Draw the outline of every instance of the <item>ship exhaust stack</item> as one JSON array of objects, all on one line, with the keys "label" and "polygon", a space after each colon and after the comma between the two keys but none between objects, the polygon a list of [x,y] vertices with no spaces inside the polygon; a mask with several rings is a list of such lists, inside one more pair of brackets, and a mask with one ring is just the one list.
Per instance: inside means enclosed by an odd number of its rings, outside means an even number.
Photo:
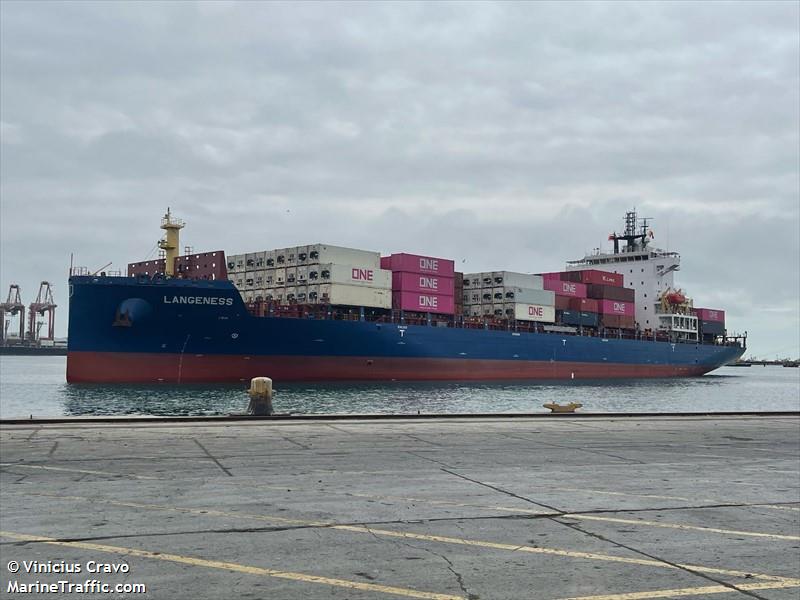
[{"label": "ship exhaust stack", "polygon": [[179,254],[180,242],[180,230],[186,225],[183,221],[172,216],[169,208],[162,218],[160,228],[166,231],[163,239],[158,242],[159,248],[165,251],[165,276],[175,276],[175,261]]}]

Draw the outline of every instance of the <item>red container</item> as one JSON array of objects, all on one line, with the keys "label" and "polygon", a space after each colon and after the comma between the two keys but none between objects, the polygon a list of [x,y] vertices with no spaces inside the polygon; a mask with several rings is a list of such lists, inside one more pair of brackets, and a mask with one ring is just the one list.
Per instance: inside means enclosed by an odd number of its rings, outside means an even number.
[{"label": "red container", "polygon": [[392,304],[393,308],[397,309],[427,313],[450,314],[454,314],[454,300],[453,296],[398,291],[392,293]]},{"label": "red container", "polygon": [[586,284],[606,285],[609,286],[622,287],[624,284],[623,274],[619,274],[596,270],[583,270],[581,271],[570,271],[562,273],[562,280],[580,282]]},{"label": "red container", "polygon": [[568,281],[564,281],[552,279],[543,279],[543,285],[545,290],[555,291],[556,295],[578,298],[585,298],[587,295],[587,286],[581,283]]},{"label": "red container", "polygon": [[392,290],[397,291],[420,292],[430,294],[453,296],[455,288],[454,283],[454,278],[442,277],[435,276],[417,273],[401,272],[392,272]]},{"label": "red container", "polygon": [[723,310],[703,308],[695,308],[694,310],[699,320],[704,321],[725,322],[725,313]]},{"label": "red container", "polygon": [[566,296],[556,295],[554,304],[556,310],[569,310],[571,298]]},{"label": "red container", "polygon": [[569,309],[575,311],[596,313],[599,312],[599,308],[598,301],[594,299],[584,298],[570,298]]},{"label": "red container", "polygon": [[[562,281],[562,272],[551,272],[549,273],[545,273],[539,274],[545,282],[550,281]],[[549,289],[548,287],[544,289]]]},{"label": "red container", "polygon": [[[224,251],[217,251],[186,255],[176,257],[174,262],[175,276],[186,279],[217,280],[227,280],[227,269]],[[164,273],[166,263],[165,258],[128,264],[128,276],[147,275],[151,276],[157,273]]]},{"label": "red container", "polygon": [[452,278],[454,275],[454,261],[440,258],[401,253],[397,253],[390,256],[381,258],[381,268],[396,271],[433,275]]},{"label": "red container", "polygon": [[587,284],[587,296],[590,298],[631,302],[635,302],[635,292],[633,289],[613,286],[609,285]]},{"label": "red container", "polygon": [[601,300],[598,302],[599,308],[599,312],[604,315],[628,316],[633,317],[635,314],[635,306],[633,302],[629,302],[613,300]]}]

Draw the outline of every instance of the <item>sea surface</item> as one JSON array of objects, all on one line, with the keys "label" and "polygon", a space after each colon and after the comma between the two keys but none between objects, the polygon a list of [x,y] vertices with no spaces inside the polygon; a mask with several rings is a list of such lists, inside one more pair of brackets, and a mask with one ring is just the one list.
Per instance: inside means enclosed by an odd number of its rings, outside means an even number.
[{"label": "sea surface", "polygon": [[[411,383],[407,382],[350,384],[276,384],[274,402],[275,411],[304,414],[323,413],[392,413],[396,414],[550,412],[541,405],[548,402],[584,404],[580,412],[655,412],[800,411],[800,368],[752,366],[748,368],[724,367],[702,377],[674,379],[588,380],[534,382],[468,383]],[[65,383],[65,356],[0,356],[0,418],[43,417],[82,415],[221,415],[244,412],[249,404],[244,385],[158,386],[81,385]]]}]

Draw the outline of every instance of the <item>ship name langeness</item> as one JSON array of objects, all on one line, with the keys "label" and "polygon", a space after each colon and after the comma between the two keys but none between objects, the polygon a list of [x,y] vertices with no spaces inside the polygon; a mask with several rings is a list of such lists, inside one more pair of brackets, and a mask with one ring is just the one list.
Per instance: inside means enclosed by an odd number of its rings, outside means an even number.
[{"label": "ship name langeness", "polygon": [[198,296],[164,296],[162,301],[166,304],[179,304],[210,305],[233,306],[233,298]]}]

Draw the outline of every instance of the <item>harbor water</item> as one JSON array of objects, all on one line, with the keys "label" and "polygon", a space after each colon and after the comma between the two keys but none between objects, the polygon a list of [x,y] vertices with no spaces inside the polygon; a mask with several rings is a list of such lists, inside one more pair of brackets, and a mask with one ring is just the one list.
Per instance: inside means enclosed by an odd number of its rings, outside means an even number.
[{"label": "harbor water", "polygon": [[[740,411],[800,411],[800,369],[774,366],[724,367],[702,377],[674,379],[592,380],[522,382],[462,383],[455,382],[425,383],[402,382],[350,384],[283,384],[275,381],[275,411],[303,414],[343,413],[358,414],[368,413],[397,414],[550,412],[541,405],[550,402],[565,404],[578,401],[584,405],[580,412],[717,412]],[[89,415],[221,415],[244,412],[248,402],[244,385],[164,386],[77,385],[65,383],[65,356],[1,356],[0,361],[0,419]]]}]

